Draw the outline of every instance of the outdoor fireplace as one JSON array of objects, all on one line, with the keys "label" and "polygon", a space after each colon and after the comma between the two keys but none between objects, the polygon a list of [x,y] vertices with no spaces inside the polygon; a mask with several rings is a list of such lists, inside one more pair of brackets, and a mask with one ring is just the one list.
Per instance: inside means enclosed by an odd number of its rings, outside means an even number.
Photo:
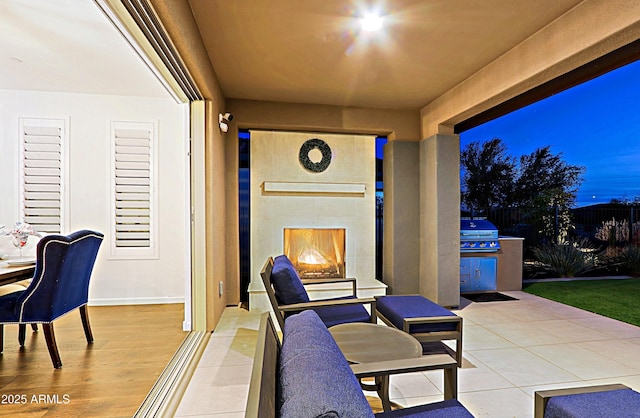
[{"label": "outdoor fireplace", "polygon": [[298,272],[301,278],[345,278],[345,229],[289,228],[284,228],[284,253],[291,261]]}]

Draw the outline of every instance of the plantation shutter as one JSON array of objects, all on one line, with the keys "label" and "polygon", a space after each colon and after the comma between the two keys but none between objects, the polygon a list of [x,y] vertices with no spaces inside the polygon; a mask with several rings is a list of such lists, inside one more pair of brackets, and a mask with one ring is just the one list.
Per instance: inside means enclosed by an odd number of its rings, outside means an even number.
[{"label": "plantation shutter", "polygon": [[65,135],[65,120],[47,119],[32,119],[20,118],[22,190],[21,199],[22,220],[32,225],[36,231],[46,233],[61,233],[63,225],[63,139]]},{"label": "plantation shutter", "polygon": [[[154,223],[155,215],[153,210],[154,194],[155,189],[153,176],[154,170],[154,125],[149,123],[131,123],[113,122],[112,127],[114,180],[113,195],[114,237],[113,244],[116,254],[124,255],[129,251],[129,255],[153,255]],[[139,251],[146,248],[147,253]]]}]

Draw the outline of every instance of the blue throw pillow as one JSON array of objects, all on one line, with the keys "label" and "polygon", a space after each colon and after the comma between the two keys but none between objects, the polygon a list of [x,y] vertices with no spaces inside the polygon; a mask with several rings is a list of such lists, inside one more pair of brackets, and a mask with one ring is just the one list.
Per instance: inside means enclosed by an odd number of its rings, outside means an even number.
[{"label": "blue throw pillow", "polygon": [[310,300],[306,291],[295,269],[289,259],[283,255],[279,255],[274,260],[274,264],[271,275],[271,280],[273,284],[276,298],[279,304],[292,304],[309,302]]}]

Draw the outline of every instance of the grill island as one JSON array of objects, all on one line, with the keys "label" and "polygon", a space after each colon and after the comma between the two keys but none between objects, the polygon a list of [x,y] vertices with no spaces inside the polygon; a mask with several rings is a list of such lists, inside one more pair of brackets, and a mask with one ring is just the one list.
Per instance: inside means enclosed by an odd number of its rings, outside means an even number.
[{"label": "grill island", "polygon": [[461,293],[521,290],[522,285],[523,238],[499,236],[497,228],[490,222],[484,219],[462,219],[460,231],[460,269]]}]

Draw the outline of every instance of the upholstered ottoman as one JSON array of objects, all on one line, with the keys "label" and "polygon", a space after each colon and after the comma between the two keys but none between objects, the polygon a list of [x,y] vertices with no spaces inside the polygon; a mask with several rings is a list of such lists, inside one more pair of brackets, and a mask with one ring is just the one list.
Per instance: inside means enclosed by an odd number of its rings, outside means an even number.
[{"label": "upholstered ottoman", "polygon": [[[389,326],[393,326],[410,334],[421,342],[425,354],[446,352],[455,358],[460,368],[462,364],[462,317],[420,295],[389,295],[376,297],[376,315]],[[456,340],[455,350],[442,342],[449,340]]]}]

